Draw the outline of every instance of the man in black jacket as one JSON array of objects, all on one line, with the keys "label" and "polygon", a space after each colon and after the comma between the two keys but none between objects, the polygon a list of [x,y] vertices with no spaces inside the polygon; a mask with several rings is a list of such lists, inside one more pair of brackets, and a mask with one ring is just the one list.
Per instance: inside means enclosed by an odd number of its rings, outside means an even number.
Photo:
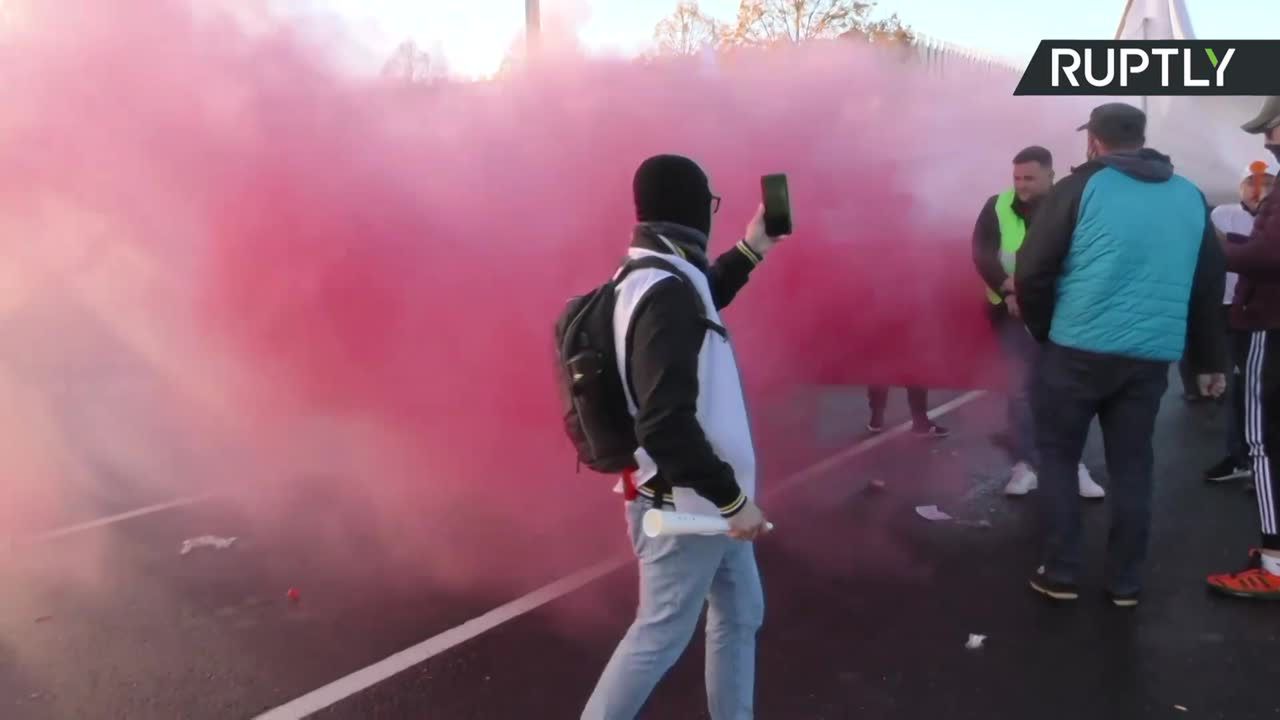
[{"label": "man in black jacket", "polygon": [[[1237,331],[1238,350],[1245,358],[1242,381],[1245,386],[1246,436],[1250,445],[1261,530],[1261,547],[1252,553],[1248,568],[1238,573],[1214,574],[1207,579],[1210,588],[1229,595],[1262,600],[1280,600],[1280,363],[1276,359],[1280,345],[1280,197],[1273,191],[1259,206],[1258,214],[1249,236],[1230,233],[1222,240],[1228,269],[1239,274],[1231,314],[1231,327]],[[1280,162],[1280,96],[1268,97],[1258,115],[1241,127],[1247,132],[1261,136],[1265,148]]]},{"label": "man in black jacket", "polygon": [[[620,281],[616,298],[614,332],[619,368],[637,430],[636,472],[624,478],[630,536],[639,562],[641,597],[636,619],[614,653],[582,715],[584,720],[629,720],[636,717],[654,687],[687,647],[705,603],[708,607],[706,626],[707,696],[712,720],[753,717],[755,638],[763,618],[763,594],[751,542],[768,527],[763,513],[756,504],[756,459],[737,364],[728,337],[712,330],[724,326],[718,311],[728,305],[775,242],[764,231],[762,208],[750,222],[744,239],[712,263],[706,258],[712,217],[719,204],[702,169],[689,158],[666,155],[648,159],[636,172],[633,187],[638,221],[628,254],[631,259],[659,256],[673,266],[679,275],[660,269],[637,269]],[[726,518],[731,530],[728,535],[646,536],[641,527],[647,510],[671,506],[680,511]]]}]

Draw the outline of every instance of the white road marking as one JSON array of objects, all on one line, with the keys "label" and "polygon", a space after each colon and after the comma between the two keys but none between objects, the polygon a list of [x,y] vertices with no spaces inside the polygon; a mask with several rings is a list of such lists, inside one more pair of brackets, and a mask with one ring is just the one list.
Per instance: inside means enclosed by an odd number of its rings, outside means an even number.
[{"label": "white road marking", "polygon": [[619,556],[598,563],[552,583],[455,627],[276,708],[257,716],[254,720],[281,720],[302,718],[326,708],[431,658],[574,591],[628,564],[630,557]]},{"label": "white road marking", "polygon": [[[842,451],[790,476],[778,483],[772,484],[762,496],[771,497],[781,493],[801,483],[809,481],[835,468],[853,458],[871,450],[898,436],[909,432],[912,426],[911,422],[905,422],[879,434],[856,443]],[[965,393],[929,412],[931,418],[941,417],[985,395],[985,391],[978,390]]]},{"label": "white road marking", "polygon": [[[393,676],[570,593],[634,561],[630,554],[604,560],[545,586],[373,664],[257,716],[253,720],[300,720],[388,679]],[[911,422],[905,422],[871,438],[863,440],[787,478],[765,495],[770,497],[813,478],[910,430]],[[985,395],[985,391],[971,391],[930,411],[930,417],[940,417]]]},{"label": "white road marking", "polygon": [[167,510],[193,505],[215,497],[217,493],[207,493],[173,500],[140,508],[122,513],[44,532],[35,535],[13,539],[14,545],[35,544],[50,541],[67,536]]}]

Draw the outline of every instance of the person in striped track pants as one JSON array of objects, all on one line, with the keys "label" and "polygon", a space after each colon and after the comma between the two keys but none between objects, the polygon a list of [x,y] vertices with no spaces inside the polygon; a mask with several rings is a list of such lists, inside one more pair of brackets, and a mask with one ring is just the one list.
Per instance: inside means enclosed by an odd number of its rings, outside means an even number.
[{"label": "person in striped track pants", "polygon": [[[1280,196],[1273,193],[1261,202],[1250,236],[1227,234],[1222,237],[1228,270],[1239,274],[1231,314],[1231,327],[1238,332],[1239,355],[1245,358],[1243,373],[1245,404],[1244,428],[1252,463],[1261,523],[1261,547],[1251,551],[1249,564],[1243,572],[1211,575],[1207,580],[1211,589],[1236,597],[1280,600]],[[1242,127],[1246,132],[1263,135],[1266,148],[1280,160],[1280,97],[1269,97],[1259,115]]]}]

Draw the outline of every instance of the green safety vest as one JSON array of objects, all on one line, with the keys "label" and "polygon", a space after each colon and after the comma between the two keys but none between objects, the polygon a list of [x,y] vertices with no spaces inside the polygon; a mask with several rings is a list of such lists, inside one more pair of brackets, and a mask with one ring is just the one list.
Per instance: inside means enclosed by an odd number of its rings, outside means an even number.
[{"label": "green safety vest", "polygon": [[[1000,247],[999,254],[1001,263],[1006,273],[1013,274],[1015,270],[1016,253],[1022,245],[1026,235],[1027,227],[1025,220],[1016,213],[1013,206],[1016,195],[1014,190],[1008,190],[997,196],[995,206],[1000,235]],[[1003,298],[995,289],[987,288],[988,299],[994,306],[1003,303]]]}]

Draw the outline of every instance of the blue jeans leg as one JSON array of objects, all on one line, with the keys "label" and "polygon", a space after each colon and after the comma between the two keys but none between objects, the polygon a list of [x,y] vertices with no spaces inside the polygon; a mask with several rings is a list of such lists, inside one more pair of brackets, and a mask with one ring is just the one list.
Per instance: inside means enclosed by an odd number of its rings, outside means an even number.
[{"label": "blue jeans leg", "polygon": [[1089,427],[1098,407],[1101,391],[1093,382],[1093,369],[1088,358],[1074,351],[1051,344],[1046,346],[1040,357],[1034,394],[1035,428],[1041,463],[1039,470],[1040,498],[1045,527],[1044,560],[1047,575],[1052,579],[1063,582],[1075,582],[1081,566],[1082,524],[1078,480],[1078,467],[1087,438]]},{"label": "blue jeans leg", "polygon": [[639,501],[627,504],[627,524],[639,565],[640,595],[636,617],[613,654],[581,716],[583,720],[633,720],[642,709],[653,689],[687,648],[705,603],[710,598],[713,610],[708,615],[708,691],[714,720],[733,720],[750,717],[754,687],[755,630],[763,611],[759,577],[751,547],[724,536],[685,536],[648,538],[642,532],[642,517],[649,504]]},{"label": "blue jeans leg", "polygon": [[752,543],[736,542],[728,549],[712,583],[706,623],[706,661],[705,676],[710,714],[713,720],[751,720],[754,716],[754,685],[756,654],[756,638],[763,621],[764,603],[762,586]]},{"label": "blue jeans leg", "polygon": [[1104,400],[1099,410],[1099,419],[1102,431],[1111,490],[1109,502],[1112,520],[1108,541],[1108,587],[1113,592],[1123,594],[1141,590],[1141,572],[1147,553],[1150,533],[1154,459],[1153,435],[1160,402],[1167,389],[1169,375],[1162,365],[1135,369],[1118,389]]}]

